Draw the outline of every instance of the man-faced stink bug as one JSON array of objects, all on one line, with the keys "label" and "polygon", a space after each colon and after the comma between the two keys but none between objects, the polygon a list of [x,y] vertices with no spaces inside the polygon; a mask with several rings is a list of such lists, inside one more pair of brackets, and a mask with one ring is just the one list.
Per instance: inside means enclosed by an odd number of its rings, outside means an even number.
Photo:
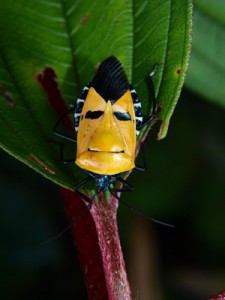
[{"label": "man-faced stink bug", "polygon": [[[80,97],[78,98],[75,110],[75,130],[78,132],[77,137],[77,155],[75,163],[80,167],[90,172],[108,177],[131,170],[135,167],[134,160],[135,160],[136,134],[141,130],[142,118],[141,104],[136,92],[130,85],[127,79],[121,64],[115,57],[110,57],[101,64],[96,74],[90,84],[84,87]],[[109,187],[100,184],[99,188],[103,190]],[[101,177],[100,182],[103,182]]]},{"label": "man-faced stink bug", "polygon": [[[59,124],[65,115],[58,121],[53,130],[56,135],[77,143],[77,153],[75,163],[86,172],[89,176],[74,186],[74,190],[88,203],[87,209],[91,208],[93,200],[78,190],[90,180],[94,179],[96,185],[97,191],[108,191],[120,201],[139,214],[144,215],[119,199],[116,192],[119,191],[130,191],[134,188],[122,178],[123,174],[135,168],[135,157],[136,139],[143,127],[155,119],[157,114],[155,111],[155,97],[153,100],[153,113],[144,123],[142,114],[141,103],[135,90],[128,81],[124,70],[117,57],[111,56],[101,63],[94,77],[90,83],[84,87],[77,101],[75,108],[71,108],[74,112],[74,117],[75,129],[77,133],[77,141],[58,132],[56,129]],[[118,181],[125,186],[114,193],[112,186],[115,181]],[[150,83],[153,94],[154,92],[151,77],[155,74],[156,67],[150,75]],[[69,161],[64,161],[64,163],[74,162],[74,159]]]}]

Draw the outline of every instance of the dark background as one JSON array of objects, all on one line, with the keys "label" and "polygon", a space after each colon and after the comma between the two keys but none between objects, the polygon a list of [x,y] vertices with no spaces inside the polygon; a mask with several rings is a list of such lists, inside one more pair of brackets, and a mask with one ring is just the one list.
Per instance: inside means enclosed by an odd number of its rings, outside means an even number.
[{"label": "dark background", "polygon": [[[175,230],[140,219],[120,204],[118,216],[118,221],[126,263],[134,295],[138,295],[140,289],[153,285],[153,299],[198,300],[206,299],[225,288],[225,158],[224,154],[225,146],[224,134],[225,130],[225,112],[221,108],[203,100],[190,92],[184,91],[173,116],[167,137],[160,142],[156,140],[156,127],[151,131],[148,140],[148,170],[143,173],[134,171],[128,180],[135,188],[133,193],[123,195],[123,199],[152,217],[176,225]],[[35,300],[60,299],[72,299],[75,290],[77,299],[87,299],[86,291],[72,239],[69,232],[51,243],[44,245],[39,245],[62,230],[67,224],[66,216],[57,186],[7,154],[1,150],[0,155],[1,172],[0,230],[1,245],[0,250],[0,263],[1,267],[0,290],[1,299]],[[137,258],[145,246],[145,241],[149,247],[144,261],[150,261],[147,283],[139,277],[136,268],[141,266]]]}]

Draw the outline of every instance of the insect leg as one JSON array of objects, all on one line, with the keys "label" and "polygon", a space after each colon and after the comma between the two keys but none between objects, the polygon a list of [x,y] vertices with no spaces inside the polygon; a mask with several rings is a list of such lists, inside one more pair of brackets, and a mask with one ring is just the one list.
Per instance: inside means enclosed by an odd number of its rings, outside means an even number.
[{"label": "insect leg", "polygon": [[59,145],[60,153],[60,159],[63,164],[68,164],[73,163],[75,162],[75,158],[71,159],[64,159],[64,146],[66,146],[62,143],[55,141],[51,139],[49,139],[49,143],[50,142],[57,145],[58,147]]},{"label": "insect leg", "polygon": [[135,208],[129,204],[125,202],[110,190],[110,193],[121,203],[133,212],[137,214],[146,219],[150,220],[155,223],[161,225],[172,228],[176,227],[175,226],[161,221],[159,221],[155,219],[154,219],[147,215],[143,212]]},{"label": "insect leg", "polygon": [[[73,187],[74,191],[75,191],[80,195],[83,200],[85,200],[88,204],[85,210],[84,211],[84,212],[90,210],[92,206],[93,202],[93,199],[90,198],[86,195],[78,190],[81,186],[85,185],[86,183],[92,179],[92,178],[93,177],[89,176],[77,184]],[[83,216],[83,211],[82,214]]]},{"label": "insect leg", "polygon": [[73,187],[74,191],[78,193],[82,199],[86,201],[88,204],[85,209],[83,209],[79,215],[73,218],[72,219],[72,223],[71,221],[70,226],[77,222],[80,219],[84,216],[86,212],[88,212],[91,208],[93,204],[93,199],[90,198],[83,193],[78,190],[81,186],[85,185],[86,183],[92,179],[92,178],[93,177],[89,176],[77,184]]},{"label": "insect leg", "polygon": [[[69,141],[75,142],[77,141],[73,138],[65,135],[61,133],[57,130],[57,128],[64,118],[70,113],[74,110],[74,107],[71,107],[71,108],[64,112],[63,114],[57,122],[53,128],[52,133],[53,131],[53,134],[62,138]],[[60,148],[60,157],[61,161],[65,164],[69,164],[74,162],[75,160],[75,158],[71,159],[64,159],[64,144],[55,142],[55,143],[59,144]]]},{"label": "insect leg", "polygon": [[71,228],[72,224],[73,225],[82,218],[85,214],[87,212],[91,209],[93,202],[93,200],[89,198],[85,195],[77,190],[77,189],[83,185],[85,185],[90,179],[91,181],[91,175],[80,182],[76,185],[75,184],[74,189],[86,202],[87,200],[88,204],[84,210],[77,216],[72,218],[71,222],[58,234],[54,236],[50,239],[41,243],[40,245],[44,245],[48,244],[53,241],[59,238],[60,237]]},{"label": "insect leg", "polygon": [[155,90],[154,86],[153,81],[152,79],[156,72],[159,66],[157,63],[153,68],[149,75],[148,79],[149,81],[149,91],[151,96],[152,102],[152,114],[155,114],[156,113],[157,101],[156,97]]},{"label": "insect leg", "polygon": [[152,78],[154,76],[159,65],[157,64],[156,64],[153,69],[150,73],[148,78],[148,82],[150,98],[152,99],[152,112],[151,116],[148,117],[147,120],[144,121],[142,125],[142,128],[153,121],[157,115],[159,108],[157,106],[157,99],[156,99],[154,86]]},{"label": "insect leg", "polygon": [[136,165],[135,168],[136,170],[141,171],[145,171],[147,167],[147,162],[146,147],[146,140],[142,143],[141,147],[140,152],[142,152],[143,156],[143,167],[139,166]]},{"label": "insect leg", "polygon": [[84,179],[76,184],[73,188],[76,192],[77,190],[78,189],[82,186],[86,184],[86,183],[92,179],[92,178],[90,175]]},{"label": "insect leg", "polygon": [[125,187],[126,185],[126,188],[122,187],[124,188],[119,189],[115,189],[116,192],[132,192],[134,189],[134,187],[132,186],[125,180],[121,177],[118,177],[117,180],[121,182]]},{"label": "insect leg", "polygon": [[68,164],[73,163],[75,162],[75,158],[71,159],[64,159],[64,144],[60,143],[59,142],[60,150],[60,160],[61,160],[63,164]]},{"label": "insect leg", "polygon": [[57,136],[69,141],[74,142],[78,142],[73,138],[68,136],[61,133],[57,130],[57,128],[62,121],[67,115],[73,111],[74,111],[74,107],[73,107],[69,109],[65,112],[63,114],[60,118],[55,125],[52,130],[53,134],[55,134]]}]

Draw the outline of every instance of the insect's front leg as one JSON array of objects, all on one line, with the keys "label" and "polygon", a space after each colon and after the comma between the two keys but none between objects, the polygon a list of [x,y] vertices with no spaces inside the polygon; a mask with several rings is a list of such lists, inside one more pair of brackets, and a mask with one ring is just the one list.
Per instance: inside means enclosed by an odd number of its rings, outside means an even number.
[{"label": "insect's front leg", "polygon": [[53,134],[59,137],[72,142],[77,142],[76,139],[73,138],[68,136],[61,133],[57,130],[58,127],[65,117],[67,117],[68,114],[74,111],[74,106],[72,107],[65,112],[64,113],[60,118],[55,125],[52,130]]},{"label": "insect's front leg", "polygon": [[93,199],[88,197],[88,196],[83,193],[79,191],[79,188],[83,186],[93,178],[89,175],[89,176],[77,184],[73,187],[74,191],[75,191],[79,194],[81,198],[87,202],[88,204],[86,208],[82,213],[82,215],[88,210],[90,210],[93,204]]}]

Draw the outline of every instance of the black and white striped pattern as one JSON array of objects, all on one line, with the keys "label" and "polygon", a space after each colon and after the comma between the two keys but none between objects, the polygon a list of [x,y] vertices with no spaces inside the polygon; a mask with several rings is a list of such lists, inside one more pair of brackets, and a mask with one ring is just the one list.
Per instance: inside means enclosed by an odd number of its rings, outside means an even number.
[{"label": "black and white striped pattern", "polygon": [[77,100],[77,101],[74,113],[74,120],[75,130],[78,131],[79,124],[80,120],[80,116],[84,103],[85,100],[87,96],[89,89],[89,85],[86,85],[83,89],[78,99]]},{"label": "black and white striped pattern", "polygon": [[141,104],[140,100],[135,89],[131,86],[130,85],[130,90],[132,97],[134,108],[135,115],[136,129],[136,135],[138,136],[140,132],[142,126],[143,118]]},{"label": "black and white striped pattern", "polygon": [[[134,107],[135,116],[136,130],[136,135],[138,136],[140,132],[142,126],[143,118],[141,104],[140,100],[135,89],[131,86],[130,85],[130,90]],[[90,85],[86,85],[83,89],[77,101],[74,113],[74,118],[75,130],[78,131],[78,130],[80,119],[81,112],[86,98],[89,90]]]}]

